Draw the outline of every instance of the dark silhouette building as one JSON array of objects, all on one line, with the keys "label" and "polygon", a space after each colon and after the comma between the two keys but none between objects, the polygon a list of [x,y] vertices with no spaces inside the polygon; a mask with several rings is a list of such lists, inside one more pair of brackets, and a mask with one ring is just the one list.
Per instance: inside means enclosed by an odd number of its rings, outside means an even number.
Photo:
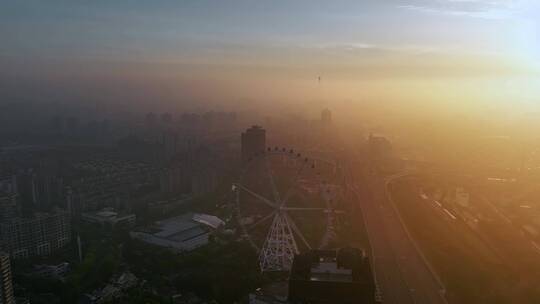
[{"label": "dark silhouette building", "polygon": [[0,222],[0,243],[2,243],[2,249],[9,253],[12,259],[48,256],[68,245],[71,239],[71,222],[68,213],[59,209],[49,213],[36,213],[31,217],[19,217]]},{"label": "dark silhouette building", "polygon": [[295,256],[292,267],[289,282],[289,291],[288,298],[289,302],[294,304],[315,303],[342,304],[355,303],[375,303],[375,285],[373,276],[369,261],[365,254],[362,250],[353,248],[344,248],[337,250],[314,250]]},{"label": "dark silhouette building", "polygon": [[243,162],[249,161],[249,159],[256,155],[265,151],[266,147],[266,130],[259,126],[253,126],[241,134],[241,156]]},{"label": "dark silhouette building", "polygon": [[332,120],[332,113],[329,109],[325,108],[321,113],[321,121],[323,125],[327,125],[331,124]]}]

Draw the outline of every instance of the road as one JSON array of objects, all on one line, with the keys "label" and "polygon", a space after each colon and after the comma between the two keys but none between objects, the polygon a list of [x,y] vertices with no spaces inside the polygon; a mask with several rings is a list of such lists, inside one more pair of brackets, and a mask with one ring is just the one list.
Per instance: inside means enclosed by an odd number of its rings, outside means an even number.
[{"label": "road", "polygon": [[444,288],[409,234],[400,217],[388,193],[389,179],[384,180],[376,177],[364,178],[361,182],[357,180],[350,185],[357,195],[362,212],[372,251],[372,263],[377,283],[382,295],[383,303],[417,304],[430,303],[447,303],[443,296]]}]

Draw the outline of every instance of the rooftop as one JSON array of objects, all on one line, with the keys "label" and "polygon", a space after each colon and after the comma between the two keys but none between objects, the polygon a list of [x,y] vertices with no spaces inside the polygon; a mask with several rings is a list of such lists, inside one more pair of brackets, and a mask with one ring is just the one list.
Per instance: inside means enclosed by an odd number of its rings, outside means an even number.
[{"label": "rooftop", "polygon": [[199,223],[192,221],[193,214],[191,213],[181,215],[156,222],[154,226],[159,231],[153,234],[157,237],[166,238],[172,237],[180,232],[189,230],[193,228],[199,227]]},{"label": "rooftop", "polygon": [[195,221],[204,225],[209,226],[214,229],[216,229],[225,224],[225,222],[219,218],[215,216],[206,214],[194,214],[192,218]]},{"label": "rooftop", "polygon": [[321,262],[312,266],[310,280],[315,281],[327,281],[352,282],[352,269],[338,268],[337,263],[337,262],[333,261],[329,262]]}]

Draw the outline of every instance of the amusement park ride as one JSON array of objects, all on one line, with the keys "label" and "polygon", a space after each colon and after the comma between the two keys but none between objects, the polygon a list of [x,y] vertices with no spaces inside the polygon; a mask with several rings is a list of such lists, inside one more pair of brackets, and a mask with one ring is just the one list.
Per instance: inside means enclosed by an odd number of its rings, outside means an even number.
[{"label": "amusement park ride", "polygon": [[[245,236],[251,244],[259,253],[259,265],[262,272],[273,271],[290,271],[294,255],[300,253],[297,241],[298,238],[306,249],[313,249],[299,226],[295,221],[295,217],[308,213],[318,213],[325,217],[324,221],[326,226],[319,244],[318,248],[325,248],[336,236],[335,228],[339,214],[344,212],[335,209],[336,204],[343,194],[343,186],[331,183],[340,180],[341,171],[336,162],[317,158],[307,158],[291,149],[279,148],[275,147],[257,155],[251,158],[245,166],[239,182],[234,184],[232,188],[236,195],[236,203],[240,226]],[[302,195],[306,187],[301,187],[301,183],[307,184],[316,189],[315,193],[324,203],[317,206],[310,205],[291,206],[290,202],[294,196]],[[257,244],[257,240],[262,238],[252,235],[256,227],[266,235],[262,241],[262,246]],[[256,222],[247,223],[242,219],[254,217],[250,213],[256,212],[258,217]],[[284,191],[279,190],[283,180],[287,181],[283,187]],[[262,210],[266,211],[267,215],[258,215]],[[320,221],[309,225],[319,225],[324,224]],[[252,206],[255,201],[263,206]],[[264,227],[271,219],[271,224]]]}]

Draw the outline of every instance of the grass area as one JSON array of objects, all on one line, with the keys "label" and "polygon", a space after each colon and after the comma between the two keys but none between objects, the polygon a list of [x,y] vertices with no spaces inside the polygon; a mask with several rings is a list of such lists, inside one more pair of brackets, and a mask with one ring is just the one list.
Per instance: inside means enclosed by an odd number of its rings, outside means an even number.
[{"label": "grass area", "polygon": [[450,303],[466,304],[471,303],[540,303],[540,299],[534,289],[524,289],[519,279],[492,250],[463,223],[459,221],[449,221],[438,215],[426,201],[420,199],[415,191],[414,185],[407,181],[393,183],[393,198],[407,226],[422,249],[442,279],[447,289],[447,297]]}]

